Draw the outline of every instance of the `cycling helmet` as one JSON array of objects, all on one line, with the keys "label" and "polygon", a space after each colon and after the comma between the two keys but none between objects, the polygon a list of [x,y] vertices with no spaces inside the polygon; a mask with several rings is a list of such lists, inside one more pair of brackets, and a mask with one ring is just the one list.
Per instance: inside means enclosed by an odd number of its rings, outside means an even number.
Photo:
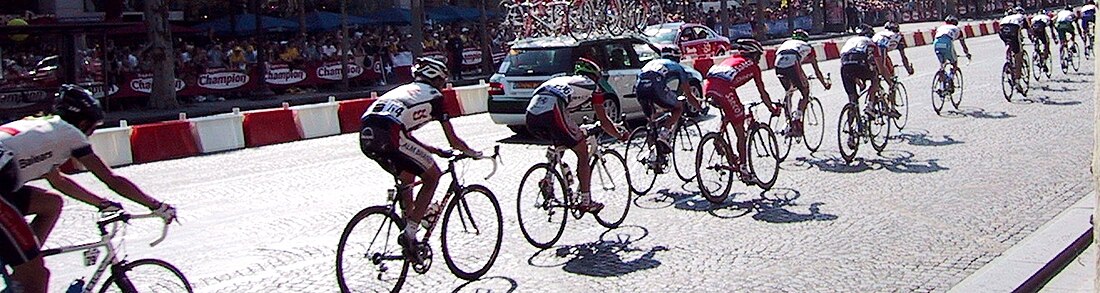
[{"label": "cycling helmet", "polygon": [[857,35],[867,37],[872,37],[874,34],[874,28],[869,25],[865,24],[861,24],[863,25],[860,25],[857,31]]},{"label": "cycling helmet", "polygon": [[743,38],[735,41],[735,42],[741,49],[743,53],[752,54],[761,54],[764,50],[761,44],[757,40],[750,38]]},{"label": "cycling helmet", "polygon": [[674,61],[680,61],[681,57],[682,57],[681,53],[679,49],[675,47],[664,47],[666,48],[662,48],[660,53],[662,58],[667,59]]},{"label": "cycling helmet", "polygon": [[951,15],[950,15],[946,17],[944,21],[948,24],[956,25],[958,24],[958,20],[955,16]]},{"label": "cycling helmet", "polygon": [[88,121],[98,124],[104,120],[104,112],[98,101],[89,90],[83,88],[77,85],[69,84],[62,85],[55,97],[57,102],[54,112],[63,120],[74,126],[79,126],[81,122]]},{"label": "cycling helmet", "polygon": [[804,30],[800,29],[797,29],[792,32],[791,39],[803,41],[808,41],[809,39],[808,33]]},{"label": "cycling helmet", "polygon": [[602,71],[600,67],[594,62],[588,59],[582,57],[577,59],[574,63],[574,74],[579,75],[583,75],[595,80],[602,76]]},{"label": "cycling helmet", "polygon": [[441,79],[445,80],[449,75],[446,65],[442,62],[428,57],[421,57],[416,59],[412,69],[413,77],[420,77],[426,79]]},{"label": "cycling helmet", "polygon": [[897,32],[899,32],[899,28],[900,29],[898,24],[891,21],[892,22],[889,22],[885,23],[884,27],[885,29],[896,33]]},{"label": "cycling helmet", "polygon": [[1014,13],[1021,14],[1023,14],[1025,12],[1023,8],[1019,6],[1017,6],[1013,8]]}]

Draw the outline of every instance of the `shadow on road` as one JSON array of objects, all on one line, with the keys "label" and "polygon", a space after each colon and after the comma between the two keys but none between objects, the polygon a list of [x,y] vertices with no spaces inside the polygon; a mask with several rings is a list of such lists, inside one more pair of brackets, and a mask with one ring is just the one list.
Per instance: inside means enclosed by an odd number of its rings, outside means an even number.
[{"label": "shadow on road", "polygon": [[562,266],[563,270],[576,274],[597,277],[616,277],[643,270],[651,269],[661,266],[661,262],[655,259],[657,252],[665,251],[669,249],[661,245],[648,248],[639,247],[636,243],[648,236],[648,230],[639,226],[626,226],[615,229],[611,229],[603,233],[598,241],[573,245],[562,245],[539,251],[528,260],[530,264],[542,267]]},{"label": "shadow on road", "polygon": [[899,140],[915,146],[928,146],[935,147],[959,144],[964,143],[955,139],[949,135],[933,136],[929,134],[926,130],[918,130],[905,130],[891,137],[891,140]]},{"label": "shadow on road", "polygon": [[950,118],[962,118],[967,117],[981,119],[1003,119],[1016,117],[1017,116],[1001,111],[988,112],[982,108],[970,107],[961,107],[957,110],[948,110],[943,112],[940,116]]},{"label": "shadow on road", "polygon": [[463,292],[515,292],[518,287],[517,282],[511,278],[500,276],[494,276],[492,277],[485,277],[475,280],[469,281],[455,288],[452,292],[456,293]]},{"label": "shadow on road", "polygon": [[872,170],[886,169],[886,170],[897,173],[930,173],[949,169],[938,164],[938,159],[920,160],[913,160],[913,155],[911,152],[899,150],[885,150],[879,156],[879,158],[863,158],[858,154],[851,164],[847,163],[837,153],[829,154],[815,154],[813,158],[798,157],[797,160],[801,160],[816,167],[821,170],[826,172],[841,173],[857,173]]},{"label": "shadow on road", "polygon": [[1067,106],[1078,105],[1082,103],[1081,101],[1071,100],[1066,100],[1056,99],[1049,96],[1036,96],[1032,97],[1027,97],[1020,100],[1032,103],[1037,103],[1045,105],[1058,106]]},{"label": "shadow on road", "polygon": [[838,219],[836,215],[821,213],[820,208],[824,203],[817,202],[809,204],[808,213],[800,213],[791,211],[790,207],[801,206],[794,201],[802,195],[799,191],[787,188],[774,188],[768,191],[761,192],[760,197],[745,201],[735,202],[731,196],[725,203],[713,205],[717,208],[707,211],[713,216],[724,219],[737,218],[756,212],[751,216],[754,220],[772,223],[794,223],[814,221],[830,221]]}]

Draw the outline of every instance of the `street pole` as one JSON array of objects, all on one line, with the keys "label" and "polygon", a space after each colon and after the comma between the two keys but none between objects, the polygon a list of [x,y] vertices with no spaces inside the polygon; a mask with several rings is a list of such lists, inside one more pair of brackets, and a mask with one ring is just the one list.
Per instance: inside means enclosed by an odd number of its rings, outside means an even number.
[{"label": "street pole", "polygon": [[424,12],[422,0],[411,0],[410,10],[411,16],[411,33],[412,37],[409,47],[412,51],[414,58],[422,56],[423,51],[423,42],[424,38],[423,33],[423,24]]},{"label": "street pole", "polygon": [[347,0],[341,0],[341,41],[340,45],[341,63],[341,85],[340,87],[341,91],[348,91],[349,87],[349,53],[348,55],[349,47],[349,40],[348,25],[347,21],[348,17],[347,10]]},{"label": "street pole", "polygon": [[482,58],[482,74],[493,74],[493,64],[491,40],[489,34],[489,28],[486,5],[486,2],[490,0],[479,0],[480,12],[480,18],[481,30],[480,30]]},{"label": "street pole", "polygon": [[253,0],[250,2],[254,5],[255,27],[255,34],[258,43],[256,47],[257,53],[257,75],[258,88],[254,94],[261,97],[266,97],[274,95],[274,94],[268,86],[266,82],[266,74],[268,69],[267,64],[267,43],[265,31],[263,27],[263,20],[261,14],[263,9],[261,0]]},{"label": "street pole", "polygon": [[722,25],[722,30],[721,35],[728,37],[730,36],[730,28],[731,24],[729,19],[728,6],[728,0],[721,0],[720,5],[720,11],[719,13],[720,17],[720,21]]}]

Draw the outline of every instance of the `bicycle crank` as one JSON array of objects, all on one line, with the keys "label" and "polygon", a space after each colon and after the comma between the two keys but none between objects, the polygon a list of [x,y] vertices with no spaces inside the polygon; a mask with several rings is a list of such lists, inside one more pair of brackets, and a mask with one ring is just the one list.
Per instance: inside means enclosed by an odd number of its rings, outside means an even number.
[{"label": "bicycle crank", "polygon": [[425,274],[430,268],[433,262],[433,254],[432,250],[425,240],[423,243],[417,244],[417,260],[413,262],[412,266],[415,272],[419,274]]}]

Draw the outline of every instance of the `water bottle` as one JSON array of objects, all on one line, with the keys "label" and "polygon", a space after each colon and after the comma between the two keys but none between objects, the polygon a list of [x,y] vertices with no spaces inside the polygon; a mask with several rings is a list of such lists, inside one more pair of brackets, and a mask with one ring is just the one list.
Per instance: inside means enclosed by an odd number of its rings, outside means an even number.
[{"label": "water bottle", "polygon": [[66,291],[66,293],[81,293],[86,282],[82,279],[75,279],[70,285]]},{"label": "water bottle", "polygon": [[573,185],[574,179],[574,175],[572,170],[567,163],[563,162],[561,162],[561,166],[563,171],[567,187],[571,187]]}]

